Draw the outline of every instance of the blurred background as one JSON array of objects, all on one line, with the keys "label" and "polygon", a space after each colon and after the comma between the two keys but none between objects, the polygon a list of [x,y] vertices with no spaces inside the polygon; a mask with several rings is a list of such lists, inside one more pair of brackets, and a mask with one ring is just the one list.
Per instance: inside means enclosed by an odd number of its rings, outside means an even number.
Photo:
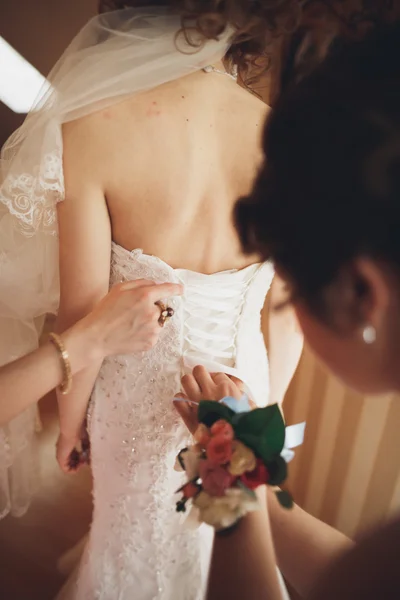
[{"label": "blurred background", "polygon": [[[350,536],[355,537],[384,520],[400,508],[400,456],[398,436],[398,425],[400,421],[400,400],[390,396],[378,401],[351,393],[329,376],[306,349],[300,366],[287,395],[284,406],[288,424],[307,421],[306,438],[290,468],[289,486],[297,502],[307,510]],[[91,512],[90,474],[87,470],[66,478],[56,467],[54,446],[57,434],[54,400],[50,397],[44,399],[40,406],[43,425],[40,435],[40,454],[42,466],[42,478],[39,491],[29,512],[21,519],[7,518],[0,522],[0,597],[9,600],[45,600],[53,598],[64,578],[56,569],[57,559],[88,532]],[[0,35],[42,74],[47,74],[71,39],[96,10],[97,0],[16,0],[12,3],[0,0]],[[336,30],[328,25],[317,34],[300,35],[276,43],[274,66],[257,89],[267,102],[272,103],[282,86],[288,84],[288,68],[304,72],[302,58],[313,50],[317,58],[320,38],[331,40]],[[18,127],[24,117],[0,102],[0,145]],[[4,72],[4,56],[0,55],[0,73]],[[0,95],[8,81],[0,78]]]},{"label": "blurred background", "polygon": [[[96,13],[97,0],[41,0],[37,3],[30,0],[17,0],[13,2],[0,0],[0,36],[3,38],[43,75],[47,74],[68,44],[86,21]],[[0,144],[2,145],[10,134],[20,125],[24,117],[16,114],[1,102],[0,104]],[[2,71],[4,58],[0,55],[0,74]],[[7,83],[0,80],[0,88]]]}]

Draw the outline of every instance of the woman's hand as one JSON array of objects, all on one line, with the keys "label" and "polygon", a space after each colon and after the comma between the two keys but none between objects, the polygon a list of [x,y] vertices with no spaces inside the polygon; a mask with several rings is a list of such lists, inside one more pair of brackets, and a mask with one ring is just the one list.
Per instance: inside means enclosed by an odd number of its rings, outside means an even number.
[{"label": "woman's hand", "polygon": [[187,398],[192,401],[198,403],[202,400],[209,400],[218,401],[225,397],[233,397],[239,400],[243,394],[243,382],[235,377],[229,376],[223,373],[210,373],[202,366],[196,366],[193,370],[192,374],[186,375],[182,378],[182,387]]},{"label": "woman's hand", "polygon": [[87,429],[87,423],[85,422],[81,429],[81,433],[78,437],[64,435],[66,433],[60,432],[56,447],[56,457],[60,467],[64,473],[72,473],[76,472],[84,465],[90,465],[90,441]]},{"label": "woman's hand", "polygon": [[155,303],[169,297],[182,295],[184,289],[181,285],[169,283],[159,284],[144,280],[139,280],[119,284],[113,287],[106,297],[97,305],[91,313],[84,318],[71,329],[72,333],[81,336],[83,344],[91,346],[97,357],[102,358],[109,355],[135,353],[150,350],[156,343],[161,330],[159,322],[160,314],[160,308]]},{"label": "woman's hand", "polygon": [[177,395],[177,398],[181,398],[186,400],[186,402],[180,401],[174,402],[175,407],[190,432],[194,433],[198,426],[196,405],[202,400],[218,401],[226,397],[232,397],[240,400],[243,395],[243,382],[235,377],[220,373],[211,374],[202,366],[196,366],[193,370],[192,374],[186,375],[182,378],[182,386],[184,393]]},{"label": "woman's hand", "polygon": [[[160,315],[160,307],[154,303],[169,297],[181,295],[183,291],[182,286],[170,283],[158,284],[144,280],[139,280],[116,285],[90,313],[70,329],[63,333],[63,340],[70,355],[72,372],[76,372],[79,363],[101,363],[104,357],[110,355],[136,353],[150,350],[156,343],[162,329],[159,323]],[[85,432],[79,431],[86,408],[86,402],[82,407],[80,415],[72,420],[72,425],[60,422],[61,432],[57,445],[57,459],[61,469],[67,473],[76,471],[87,462],[87,452],[84,447],[86,441]],[[68,410],[73,408],[75,404],[66,404]]]},{"label": "woman's hand", "polygon": [[70,438],[61,433],[60,432],[56,447],[56,457],[61,469],[64,473],[71,473],[76,472],[83,463],[82,462],[78,448],[80,444],[80,437],[74,437]]}]

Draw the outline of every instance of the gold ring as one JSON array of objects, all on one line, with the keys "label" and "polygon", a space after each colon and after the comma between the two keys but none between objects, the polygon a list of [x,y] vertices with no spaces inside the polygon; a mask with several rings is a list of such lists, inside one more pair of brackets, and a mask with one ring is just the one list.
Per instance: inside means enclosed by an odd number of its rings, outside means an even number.
[{"label": "gold ring", "polygon": [[155,304],[159,307],[160,311],[160,316],[158,320],[160,327],[164,327],[165,323],[174,315],[174,310],[170,307],[166,306],[163,302],[159,301],[155,302]]}]

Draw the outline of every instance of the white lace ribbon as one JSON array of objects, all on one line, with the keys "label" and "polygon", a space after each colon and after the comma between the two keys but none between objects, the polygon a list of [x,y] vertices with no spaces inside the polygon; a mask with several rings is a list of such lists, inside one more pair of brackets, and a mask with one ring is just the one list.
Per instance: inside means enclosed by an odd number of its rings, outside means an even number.
[{"label": "white lace ribbon", "polygon": [[294,457],[295,453],[294,454],[293,449],[303,444],[306,424],[304,421],[300,423],[296,424],[286,427],[285,434],[285,440],[284,447],[281,453],[281,455],[287,463],[291,461]]}]

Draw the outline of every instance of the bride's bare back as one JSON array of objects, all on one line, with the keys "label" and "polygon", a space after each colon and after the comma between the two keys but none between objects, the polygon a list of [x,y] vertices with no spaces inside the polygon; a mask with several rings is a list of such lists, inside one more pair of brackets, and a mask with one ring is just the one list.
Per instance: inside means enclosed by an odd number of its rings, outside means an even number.
[{"label": "bride's bare back", "polygon": [[[112,239],[126,249],[142,248],[145,253],[156,255],[173,266],[209,273],[231,268],[240,268],[253,261],[241,253],[232,218],[232,211],[237,198],[249,192],[261,159],[260,140],[267,109],[261,101],[235,84],[233,80],[220,74],[200,72],[131,98],[65,127],[64,133],[67,194],[75,195],[82,184],[82,179],[105,197],[111,225]],[[99,219],[103,209],[99,205]]]},{"label": "bride's bare back", "polygon": [[[64,171],[66,198],[59,204],[58,215],[60,247],[60,289],[59,328],[64,329],[88,313],[108,290],[110,274],[111,240],[128,249],[140,248],[147,254],[155,255],[173,267],[208,273],[243,267],[257,259],[242,255],[232,218],[233,208],[238,198],[250,191],[261,158],[260,141],[267,107],[224,75],[200,72],[146,93],[132,97],[64,127]],[[61,435],[74,443],[85,417],[86,405],[99,369],[98,365],[77,377],[67,401],[59,400]]]}]

